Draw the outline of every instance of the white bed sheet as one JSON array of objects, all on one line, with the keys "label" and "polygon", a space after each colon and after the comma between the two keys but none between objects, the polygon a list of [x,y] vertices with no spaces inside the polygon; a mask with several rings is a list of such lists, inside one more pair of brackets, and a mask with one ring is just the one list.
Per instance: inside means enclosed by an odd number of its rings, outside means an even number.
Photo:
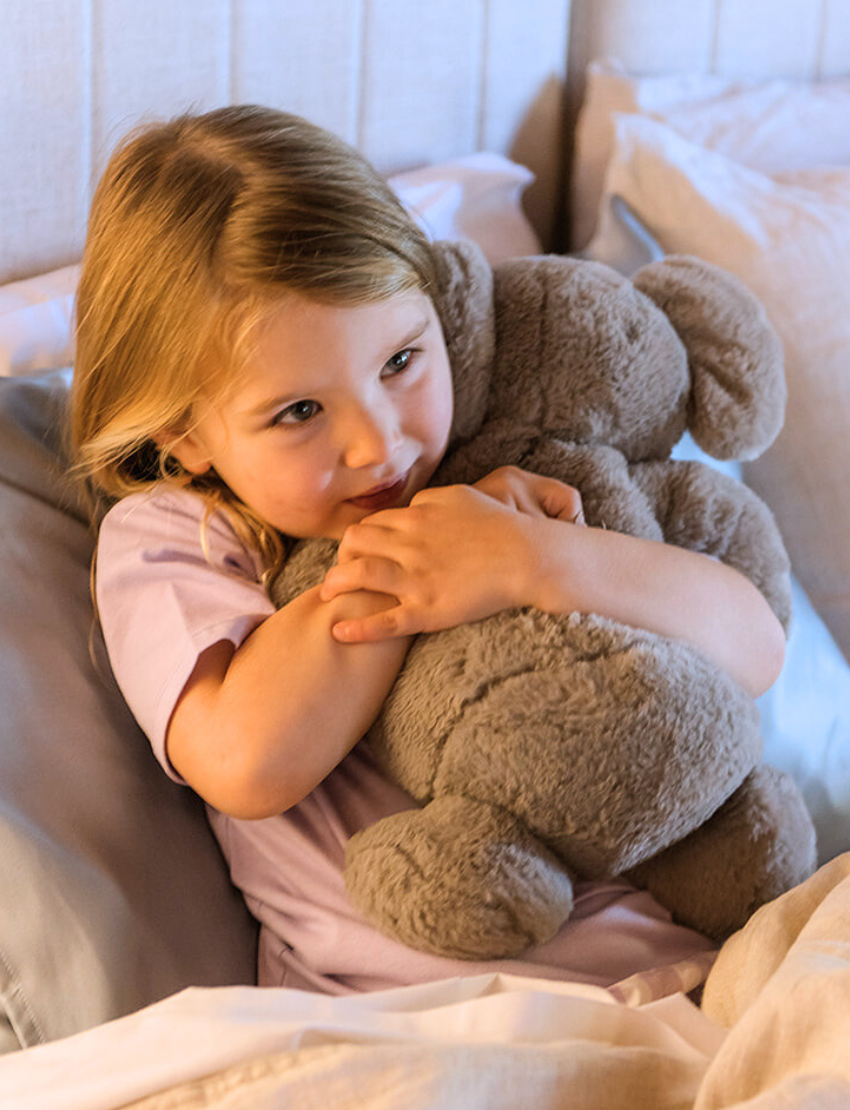
[{"label": "white bed sheet", "polygon": [[[701,1078],[725,1034],[681,995],[639,1010],[618,1004],[603,989],[494,975],[349,998],[335,998],[282,989],[234,988],[186,991],[144,1011],[64,1041],[19,1053],[0,1064],[0,1088],[17,1110],[109,1110],[158,1093],[176,1100],[179,1089],[193,1083],[199,1106],[263,1107],[270,1088],[293,1095],[292,1105],[305,1106],[293,1096],[309,1094],[308,1106],[363,1106],[488,1108],[533,1106],[539,1110],[564,1104],[556,1088],[580,1076],[569,1105],[576,1107],[635,1108],[634,1093],[656,1086],[660,1074],[674,1100],[660,1095],[656,1110],[679,1105],[678,1095]],[[613,1077],[628,1081],[626,1098],[609,1099]]]},{"label": "white bed sheet", "polygon": [[2,1103],[19,1110],[113,1110],[133,1104],[139,1110],[264,1110],[283,1106],[410,1110],[507,1110],[569,1107],[573,1110],[677,1110],[845,1108],[850,1102],[850,857],[843,855],[820,870],[811,880],[764,908],[724,946],[708,982],[702,1010],[679,994],[640,1008],[617,1003],[602,989],[489,975],[350,998],[332,998],[283,989],[227,988],[185,991],[141,1012],[67,1039],[9,1056],[0,1062]]}]

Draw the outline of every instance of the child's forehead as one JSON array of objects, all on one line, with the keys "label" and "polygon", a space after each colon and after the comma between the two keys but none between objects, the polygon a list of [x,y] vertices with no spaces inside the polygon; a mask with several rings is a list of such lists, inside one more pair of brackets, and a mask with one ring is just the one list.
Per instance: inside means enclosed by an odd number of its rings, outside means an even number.
[{"label": "child's forehead", "polygon": [[354,302],[328,301],[302,294],[290,294],[269,307],[256,329],[256,345],[259,349],[270,344],[276,349],[285,348],[307,350],[336,341],[345,342],[355,338],[368,345],[394,341],[404,333],[424,330],[434,317],[434,309],[429,297],[417,287],[403,292],[373,300]]}]

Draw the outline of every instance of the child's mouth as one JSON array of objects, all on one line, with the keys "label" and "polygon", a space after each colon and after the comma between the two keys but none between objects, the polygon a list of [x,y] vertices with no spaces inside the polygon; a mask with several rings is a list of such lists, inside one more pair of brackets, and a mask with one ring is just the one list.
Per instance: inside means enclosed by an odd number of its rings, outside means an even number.
[{"label": "child's mouth", "polygon": [[366,509],[372,512],[391,507],[398,502],[406,489],[409,472],[387,485],[382,485],[363,495],[348,499],[349,503],[360,509]]}]

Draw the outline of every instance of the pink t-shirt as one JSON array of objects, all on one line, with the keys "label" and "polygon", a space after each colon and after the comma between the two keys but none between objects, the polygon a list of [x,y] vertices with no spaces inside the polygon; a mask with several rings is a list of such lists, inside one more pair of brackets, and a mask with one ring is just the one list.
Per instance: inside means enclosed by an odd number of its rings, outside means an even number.
[{"label": "pink t-shirt", "polygon": [[[706,938],[674,924],[651,897],[621,881],[577,885],[575,911],[554,939],[514,960],[475,962],[443,958],[413,950],[373,929],[348,902],[342,878],[344,846],[350,836],[365,825],[416,803],[383,776],[361,743],[300,803],[280,815],[257,821],[234,819],[207,807],[208,817],[230,867],[232,878],[261,925],[258,983],[303,988],[337,994],[381,989],[491,971],[620,987],[620,991],[645,998],[696,986],[708,971],[714,950]],[[203,501],[190,491],[168,490],[130,496],[113,507],[102,524],[97,555],[97,602],[112,668],[127,701],[165,771],[180,782],[166,755],[165,736],[172,709],[202,650],[223,639],[237,646],[274,609],[260,581],[259,559],[238,538],[222,513],[211,517],[202,547]]]}]

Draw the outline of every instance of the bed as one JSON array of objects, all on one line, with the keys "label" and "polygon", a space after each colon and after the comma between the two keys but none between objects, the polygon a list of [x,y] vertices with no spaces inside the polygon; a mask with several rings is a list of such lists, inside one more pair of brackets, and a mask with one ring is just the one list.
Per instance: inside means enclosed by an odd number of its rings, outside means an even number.
[{"label": "bed", "polygon": [[[2,663],[0,667],[0,1102],[16,1109],[221,1106],[595,1107],[847,1106],[850,1093],[850,734],[850,500],[843,494],[850,453],[850,129],[850,4],[845,0],[692,0],[526,0],[433,0],[428,6],[394,0],[150,0],[45,2],[3,10],[0,153],[0,505]],[[697,254],[738,274],[763,300],[785,344],[789,399],[785,429],[770,452],[736,471],[765,498],[783,529],[794,569],[795,618],[782,677],[761,702],[766,758],[796,776],[817,825],[821,868],[810,881],[767,907],[723,947],[699,1006],[679,991],[647,1002],[639,984],[619,997],[599,988],[488,975],[345,999],[253,987],[257,931],[228,877],[200,806],[162,775],[114,686],[90,609],[88,568],[93,540],[85,508],[68,483],[60,429],[73,355],[70,318],[88,199],[112,142],[139,119],[237,101],[259,101],[301,112],[353,142],[374,161],[435,237],[474,237],[492,260],[544,250],[579,253],[626,271],[665,251]]]}]

